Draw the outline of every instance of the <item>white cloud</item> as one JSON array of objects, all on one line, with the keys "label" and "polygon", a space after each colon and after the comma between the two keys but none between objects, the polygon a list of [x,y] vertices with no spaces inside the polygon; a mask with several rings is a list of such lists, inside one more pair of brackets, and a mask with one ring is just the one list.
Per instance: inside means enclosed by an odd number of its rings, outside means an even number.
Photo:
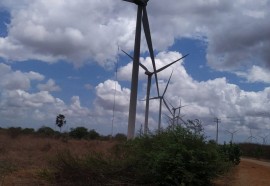
[{"label": "white cloud", "polygon": [[[82,0],[74,2],[68,1],[53,1],[35,0],[37,1],[26,0],[19,3],[13,0],[11,1],[2,1],[1,6],[8,7],[11,12],[11,22],[9,25],[8,36],[5,38],[0,38],[0,56],[10,60],[18,60],[37,59],[50,62],[54,62],[60,59],[66,60],[78,66],[93,59],[103,66],[108,65],[114,60],[117,53],[117,45],[128,51],[132,50],[133,46],[136,14],[136,6],[127,2],[106,0],[101,1],[95,0],[90,1]],[[176,39],[185,37],[201,39],[207,42],[207,58],[209,63],[212,67],[225,70],[235,68],[249,64],[256,65],[264,65],[268,67],[270,58],[268,50],[270,45],[270,38],[268,33],[269,27],[268,23],[270,0],[256,2],[248,0],[240,1],[214,1],[210,0],[204,1],[199,0],[189,1],[166,0],[166,9],[162,0],[155,0],[148,3],[148,11],[153,41],[154,49],[161,50],[166,49],[174,43]],[[142,51],[146,51],[144,35],[142,41]]]},{"label": "white cloud", "polygon": [[39,90],[44,91],[50,91],[48,92],[55,91],[59,91],[61,90],[59,86],[54,83],[56,82],[52,79],[50,79],[46,82],[48,83],[42,84],[38,84],[37,87]]},{"label": "white cloud", "polygon": [[270,83],[270,71],[268,69],[259,67],[254,65],[253,67],[246,72],[236,72],[236,76],[237,75],[240,77],[247,79],[248,82],[252,83],[257,82]]},{"label": "white cloud", "polygon": [[38,73],[30,71],[31,72],[24,73],[26,72],[16,71],[11,71],[13,70],[9,66],[2,63],[0,63],[0,91],[1,89],[1,88],[11,90],[21,89],[22,90],[27,90],[30,88],[32,79],[33,80],[35,80],[39,81],[44,79],[44,76]]},{"label": "white cloud", "polygon": [[[270,107],[270,100],[269,102],[270,93],[268,88],[260,92],[250,92],[241,90],[237,85],[228,83],[227,78],[218,78],[201,82],[193,80],[191,76],[188,75],[183,65],[183,61],[167,69],[162,74],[158,75],[160,92],[163,92],[169,77],[172,69],[174,69],[174,73],[165,96],[168,101],[175,107],[179,106],[179,99],[181,99],[183,105],[188,105],[180,110],[185,119],[192,119],[197,118],[202,120],[208,136],[214,138],[216,129],[213,119],[215,117],[221,118],[222,123],[220,128],[221,136],[224,140],[227,135],[224,131],[227,130],[236,130],[241,129],[234,139],[243,140],[248,133],[250,128],[258,132],[270,127],[268,120],[269,120],[269,116],[265,115],[262,118],[262,113],[268,113],[267,109]],[[104,110],[111,111],[113,106],[114,81],[108,80],[96,87],[97,95],[96,106],[101,106]],[[120,110],[122,115],[127,116],[128,114],[129,95],[127,91],[117,83],[116,85],[117,95],[122,95],[116,98],[116,108],[124,108]],[[175,52],[160,53],[156,57],[158,66],[162,66],[181,56],[181,54]],[[158,116],[158,111],[159,105],[158,101],[150,101],[150,123],[151,129],[157,129],[156,125]],[[144,120],[144,102],[138,101],[137,114],[137,130],[141,121],[142,124]],[[123,80],[128,80],[131,72],[130,63],[120,68],[119,73]],[[145,75],[140,73],[140,79],[144,81],[140,94],[143,96],[145,95]],[[143,59],[142,57],[141,62],[148,67],[152,66],[149,58]],[[155,86],[153,81],[151,95],[155,97]],[[163,113],[168,113],[164,105],[163,107]],[[229,118],[231,117],[239,121],[232,121],[234,120]],[[164,122],[162,126],[167,126]],[[165,123],[165,117],[163,114],[164,121]]]}]

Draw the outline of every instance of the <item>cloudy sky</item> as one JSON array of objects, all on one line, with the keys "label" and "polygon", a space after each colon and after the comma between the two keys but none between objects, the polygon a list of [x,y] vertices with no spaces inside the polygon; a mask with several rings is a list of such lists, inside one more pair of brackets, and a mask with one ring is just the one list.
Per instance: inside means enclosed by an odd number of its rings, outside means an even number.
[{"label": "cloudy sky", "polygon": [[[66,0],[23,0],[19,1],[11,0],[0,0],[0,126],[5,127],[16,126],[38,128],[44,125],[55,129],[55,119],[58,114],[64,114],[68,120],[64,130],[68,130],[72,127],[81,126],[96,130],[102,134],[120,133],[127,133],[127,128],[132,61],[122,53],[121,48],[132,55],[134,44],[136,17],[136,6],[120,0],[80,0],[76,1]],[[167,0],[165,6],[163,0],[151,0],[147,6],[157,67],[161,67],[175,60],[185,54],[190,54],[187,58],[166,69],[158,75],[160,89],[162,93],[173,68],[174,72],[165,97],[175,107],[179,106],[179,99],[183,105],[189,105],[181,109],[184,119],[200,119],[203,123],[206,135],[210,138],[215,138],[216,125],[214,121],[215,116],[221,119],[220,128],[220,141],[229,140],[231,135],[225,130],[232,132],[238,130],[233,139],[239,141],[246,141],[252,131],[252,135],[257,136],[257,142],[261,142],[260,136],[270,135],[270,50],[270,31],[269,16],[270,0],[262,0],[256,1],[248,0],[228,1],[216,0]],[[145,98],[146,78],[144,71],[140,68],[136,131],[144,121],[144,101],[139,101]],[[159,102],[154,100],[150,104],[150,114],[149,125],[152,130],[157,129],[158,111]],[[145,40],[144,34],[142,34],[141,63],[151,69],[151,62]],[[156,88],[152,86],[151,96],[156,96]],[[163,128],[167,126],[166,118],[163,114]],[[169,113],[163,106],[163,113]]]}]

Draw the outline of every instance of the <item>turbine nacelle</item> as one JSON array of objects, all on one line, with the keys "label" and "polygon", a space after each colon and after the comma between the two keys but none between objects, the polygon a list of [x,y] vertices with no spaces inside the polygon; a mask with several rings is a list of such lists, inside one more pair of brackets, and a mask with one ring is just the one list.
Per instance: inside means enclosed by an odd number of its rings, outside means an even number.
[{"label": "turbine nacelle", "polygon": [[147,6],[147,2],[150,0],[122,0],[125,1],[130,2],[135,4],[139,6]]}]

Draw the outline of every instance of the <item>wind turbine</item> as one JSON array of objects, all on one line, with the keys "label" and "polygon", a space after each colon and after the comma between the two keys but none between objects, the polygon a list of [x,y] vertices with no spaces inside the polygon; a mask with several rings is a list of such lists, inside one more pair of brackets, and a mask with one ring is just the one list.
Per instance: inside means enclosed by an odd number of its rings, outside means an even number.
[{"label": "wind turbine", "polygon": [[266,139],[269,135],[269,134],[265,136],[259,136],[263,141],[263,145],[266,145]]},{"label": "wind turbine", "polygon": [[233,143],[234,134],[240,130],[238,130],[232,131],[232,132],[228,130],[225,131],[231,134],[231,140],[229,140]]},{"label": "wind turbine", "polygon": [[[148,125],[149,109],[149,101],[150,95],[151,83],[152,75],[155,74],[156,74],[164,70],[175,63],[189,55],[190,54],[187,54],[178,59],[160,68],[155,71],[149,71],[146,66],[145,66],[141,63],[139,63],[140,67],[141,67],[145,70],[145,74],[148,76],[147,85],[146,101],[145,114],[145,121],[144,130],[144,134],[147,134],[148,129]],[[133,57],[123,50],[122,51],[133,60]]]},{"label": "wind turbine", "polygon": [[[162,95],[158,95],[157,97],[148,98],[150,99],[148,100],[159,99],[159,116],[158,125],[158,129],[160,132],[161,124],[161,119],[162,105],[162,101],[163,101],[168,110],[171,112],[171,111],[167,103],[166,104],[166,100],[164,98],[166,92],[172,76],[173,72],[174,71],[172,71],[168,81],[164,90],[163,94]],[[159,90],[158,91],[159,93]]]},{"label": "wind turbine", "polygon": [[252,132],[250,128],[250,136],[246,139],[250,139],[251,144],[252,143],[252,139],[258,139],[252,135]]},{"label": "wind turbine", "polygon": [[[180,106],[176,107],[174,107],[169,101],[170,106],[171,104],[172,109],[172,113],[173,119],[172,124],[174,128],[175,122],[176,117],[177,119],[177,125],[180,118],[181,120],[180,111],[181,113],[181,108],[188,106],[189,105],[186,105],[182,106],[181,102],[181,98],[180,101]],[[176,112],[177,109],[178,111],[178,116],[175,116]]]},{"label": "wind turbine", "polygon": [[[133,67],[132,72],[131,89],[130,100],[129,113],[128,126],[127,139],[131,139],[134,138],[135,131],[136,111],[137,101],[138,79],[139,65],[141,37],[141,23],[143,23],[143,26],[146,39],[154,71],[155,72],[156,70],[154,55],[150,30],[147,12],[146,7],[149,0],[122,0],[125,1],[130,2],[135,4],[138,6],[137,11],[137,17],[136,28],[135,41],[134,48]],[[157,90],[159,90],[158,85],[158,83],[157,74],[155,73],[155,78],[156,82]],[[159,91],[158,93],[159,96]]]}]

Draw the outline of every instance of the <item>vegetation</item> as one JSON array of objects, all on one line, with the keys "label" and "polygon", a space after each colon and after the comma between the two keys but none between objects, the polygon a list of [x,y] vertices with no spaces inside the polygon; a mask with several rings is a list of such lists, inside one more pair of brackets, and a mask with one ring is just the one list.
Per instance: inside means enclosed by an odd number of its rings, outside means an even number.
[{"label": "vegetation", "polygon": [[211,180],[229,169],[234,164],[239,163],[239,157],[232,156],[235,148],[233,144],[220,146],[212,141],[208,142],[203,135],[191,131],[191,130],[179,127],[174,127],[174,129],[168,128],[168,129],[144,136],[119,144],[108,154],[102,154],[92,153],[83,157],[74,156],[70,151],[58,154],[51,164],[51,176],[56,182],[61,183],[65,181],[70,184],[93,185],[117,184],[152,185],[209,185]]},{"label": "vegetation", "polygon": [[270,160],[270,146],[268,145],[255,144],[249,143],[242,143],[240,144],[239,145],[241,150],[243,154],[243,156],[251,157],[261,159],[266,159]]},{"label": "vegetation", "polygon": [[[89,130],[83,127],[78,127],[65,134],[57,132],[50,128],[44,126],[37,130],[36,132],[30,129],[26,130],[27,135],[23,135],[18,139],[13,138],[11,144],[18,144],[14,141],[24,140],[25,136],[29,137],[29,143],[24,147],[20,147],[21,151],[19,157],[25,153],[26,158],[22,158],[32,165],[33,159],[26,153],[29,151],[32,157],[42,158],[41,153],[50,158],[49,165],[44,163],[44,168],[40,169],[40,165],[37,166],[40,177],[57,185],[104,185],[108,184],[115,185],[127,184],[142,185],[209,185],[211,180],[227,171],[233,164],[237,165],[240,160],[240,148],[235,144],[231,144],[218,145],[213,141],[207,141],[203,134],[203,130],[198,119],[186,123],[183,128],[179,126],[170,127],[164,130],[140,136],[133,140],[126,141],[126,136],[123,134],[117,134],[113,137],[99,135],[95,130]],[[3,143],[0,149],[3,155],[7,156],[12,151]],[[1,131],[6,130],[8,135],[12,131],[19,131],[18,135],[24,134],[24,129],[13,129],[2,129]],[[8,174],[15,169],[4,166],[3,170]],[[41,143],[39,136],[46,137],[46,140]],[[35,155],[29,150],[36,147]],[[116,139],[104,142],[99,139]],[[82,142],[80,144],[80,139],[87,139]],[[65,139],[69,140],[57,140],[60,138]],[[18,159],[14,162],[22,161]],[[16,149],[13,145],[9,146]],[[21,167],[16,163],[19,169]],[[99,148],[103,150],[96,150]],[[79,146],[84,145],[84,147]]]},{"label": "vegetation", "polygon": [[66,120],[64,115],[63,114],[59,114],[56,118],[56,125],[60,128],[60,132],[62,127],[65,123],[66,125]]}]

